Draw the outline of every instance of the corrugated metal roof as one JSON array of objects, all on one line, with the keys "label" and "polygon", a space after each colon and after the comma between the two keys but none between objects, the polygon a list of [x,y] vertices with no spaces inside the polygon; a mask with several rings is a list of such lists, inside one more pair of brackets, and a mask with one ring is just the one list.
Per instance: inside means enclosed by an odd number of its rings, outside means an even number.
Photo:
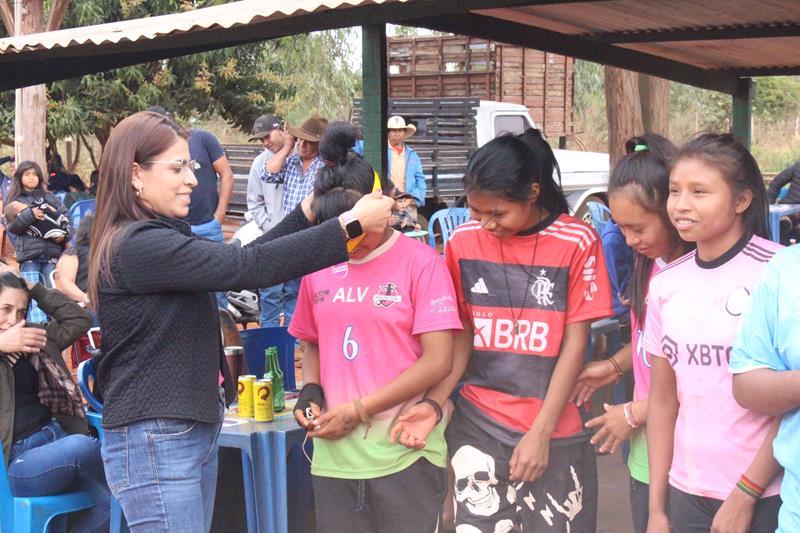
[{"label": "corrugated metal roof", "polygon": [[139,63],[323,29],[369,24],[404,23],[530,47],[638,71],[697,86],[732,93],[739,90],[739,77],[800,73],[800,0],[585,0],[243,0],[237,2],[175,14],[0,40],[0,90],[67,78]]},{"label": "corrugated metal roof", "polygon": [[0,39],[0,54],[10,54],[45,49],[49,50],[87,44],[101,45],[126,41],[133,42],[153,39],[190,32],[211,30],[215,28],[225,29],[257,23],[288,18],[301,15],[368,5],[376,5],[407,2],[408,0],[243,0],[235,2],[179,13],[91,26],[67,29],[57,31]]}]

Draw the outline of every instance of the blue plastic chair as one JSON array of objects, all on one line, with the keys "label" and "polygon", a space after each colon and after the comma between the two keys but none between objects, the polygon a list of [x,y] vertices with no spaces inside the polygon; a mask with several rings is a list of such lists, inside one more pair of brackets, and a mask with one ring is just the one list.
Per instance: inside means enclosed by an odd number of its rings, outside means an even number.
[{"label": "blue plastic chair", "polygon": [[605,204],[598,202],[590,202],[586,204],[591,216],[592,222],[598,234],[602,233],[604,227],[611,219],[611,211]]},{"label": "blue plastic chair", "polygon": [[265,349],[271,346],[277,346],[279,363],[284,375],[284,390],[296,390],[294,353],[295,354],[296,339],[288,333],[288,327],[264,327],[240,331],[248,373],[256,376],[260,379],[265,372]]},{"label": "blue plastic chair", "polygon": [[75,245],[75,237],[81,221],[86,215],[95,213],[96,205],[95,199],[88,199],[86,200],[82,200],[75,203],[70,207],[69,214],[73,232],[73,236],[71,240],[72,244]]},{"label": "blue plastic chair", "polygon": [[460,225],[466,222],[470,219],[469,208],[453,208],[443,209],[435,212],[429,222],[428,231],[429,243],[431,247],[436,248],[435,224],[438,222],[441,229],[441,233],[443,245],[443,250],[446,250],[446,245],[452,232]]},{"label": "blue plastic chair", "polygon": [[[79,363],[77,374],[77,381],[82,394],[87,402],[89,406],[85,411],[87,422],[90,426],[94,427],[97,432],[99,440],[103,442],[104,432],[102,425],[102,420],[103,404],[94,395],[89,386],[90,381],[95,383],[95,372],[93,360],[89,359]],[[111,501],[110,524],[110,533],[125,533],[129,531],[120,505],[116,498],[112,497]]]},{"label": "blue plastic chair", "polygon": [[0,446],[0,531],[10,533],[57,533],[66,532],[66,514],[90,508],[96,504],[88,492],[74,492],[42,497],[14,497],[12,494],[5,465],[4,452]]}]

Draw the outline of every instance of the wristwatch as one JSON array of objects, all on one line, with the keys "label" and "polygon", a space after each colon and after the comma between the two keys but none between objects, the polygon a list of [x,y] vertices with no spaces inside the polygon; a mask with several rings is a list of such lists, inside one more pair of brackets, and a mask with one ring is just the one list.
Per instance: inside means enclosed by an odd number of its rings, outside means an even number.
[{"label": "wristwatch", "polygon": [[346,211],[339,216],[339,220],[345,231],[348,240],[352,240],[357,238],[363,234],[363,230],[360,223],[351,211]]}]

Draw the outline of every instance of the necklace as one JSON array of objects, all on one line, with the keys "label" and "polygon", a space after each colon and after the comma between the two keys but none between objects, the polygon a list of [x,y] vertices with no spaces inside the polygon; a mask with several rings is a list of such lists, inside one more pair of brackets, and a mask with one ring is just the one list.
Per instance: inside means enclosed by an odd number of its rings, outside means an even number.
[{"label": "necklace", "polygon": [[[525,265],[521,265],[527,275],[527,279],[522,302],[518,316],[515,312],[512,304],[510,286],[507,273],[507,267],[504,255],[502,240],[499,241],[502,265],[503,263],[503,272],[507,291],[508,305],[512,315],[514,334],[516,338],[519,335],[521,318],[524,312],[527,295],[530,290],[531,280],[535,271],[535,259],[538,248],[538,244],[540,236],[538,230],[536,236],[536,241],[533,248],[533,252],[530,264],[530,271]],[[541,219],[535,224],[538,225]]]}]

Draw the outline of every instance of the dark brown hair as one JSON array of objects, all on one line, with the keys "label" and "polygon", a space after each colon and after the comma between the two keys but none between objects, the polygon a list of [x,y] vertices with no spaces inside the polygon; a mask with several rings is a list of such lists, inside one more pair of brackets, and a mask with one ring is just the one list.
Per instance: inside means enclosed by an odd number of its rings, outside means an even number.
[{"label": "dark brown hair", "polygon": [[30,170],[34,170],[38,177],[39,181],[35,188],[43,192],[47,190],[43,174],[40,166],[35,161],[26,160],[18,165],[12,179],[12,181],[8,191],[6,202],[8,204],[17,200],[25,191],[21,181],[23,174]]},{"label": "dark brown hair", "polygon": [[97,306],[100,277],[107,284],[113,284],[110,268],[111,259],[117,247],[121,230],[134,221],[156,218],[155,212],[143,201],[136,196],[132,183],[134,163],[144,168],[149,167],[149,162],[167,150],[180,138],[187,139],[188,133],[167,116],[145,111],[134,114],[121,121],[113,130],[104,148],[99,167],[99,181],[97,191],[95,217],[91,237],[88,296],[93,305]]}]

